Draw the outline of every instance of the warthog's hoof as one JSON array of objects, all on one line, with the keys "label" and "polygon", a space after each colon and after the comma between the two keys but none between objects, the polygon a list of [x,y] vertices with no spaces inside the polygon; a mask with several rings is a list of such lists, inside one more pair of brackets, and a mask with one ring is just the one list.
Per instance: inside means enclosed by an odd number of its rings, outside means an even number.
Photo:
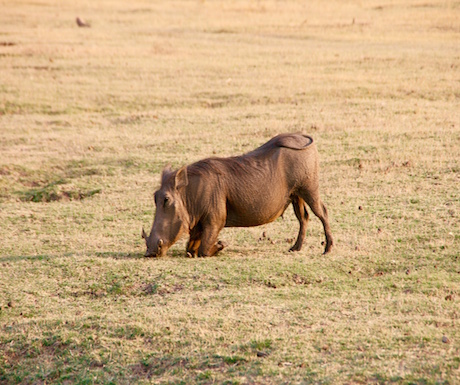
[{"label": "warthog's hoof", "polygon": [[330,253],[332,250],[333,243],[331,242],[332,243],[328,243],[323,254],[324,255]]},{"label": "warthog's hoof", "polygon": [[289,250],[289,252],[296,252],[301,250],[302,246],[303,245],[298,245],[296,242],[296,244],[292,246]]}]

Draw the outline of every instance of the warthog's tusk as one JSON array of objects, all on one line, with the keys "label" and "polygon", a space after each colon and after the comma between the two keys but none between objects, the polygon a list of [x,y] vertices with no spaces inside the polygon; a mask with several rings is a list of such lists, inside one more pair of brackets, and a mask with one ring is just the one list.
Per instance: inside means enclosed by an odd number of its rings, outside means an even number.
[{"label": "warthog's tusk", "polygon": [[146,233],[143,227],[142,230],[142,238],[147,239],[148,238]]},{"label": "warthog's tusk", "polygon": [[159,239],[158,244],[158,248],[160,249],[163,245],[164,243],[162,239]]}]

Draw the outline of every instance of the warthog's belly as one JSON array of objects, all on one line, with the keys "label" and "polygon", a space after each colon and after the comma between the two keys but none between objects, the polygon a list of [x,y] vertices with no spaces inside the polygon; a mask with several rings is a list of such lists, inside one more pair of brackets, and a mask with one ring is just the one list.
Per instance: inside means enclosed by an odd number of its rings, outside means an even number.
[{"label": "warthog's belly", "polygon": [[271,222],[275,220],[283,214],[287,207],[292,202],[289,200],[285,200],[274,203],[274,202],[255,204],[248,205],[244,207],[231,205],[232,204],[227,205],[227,215],[225,227],[246,227],[257,226]]}]

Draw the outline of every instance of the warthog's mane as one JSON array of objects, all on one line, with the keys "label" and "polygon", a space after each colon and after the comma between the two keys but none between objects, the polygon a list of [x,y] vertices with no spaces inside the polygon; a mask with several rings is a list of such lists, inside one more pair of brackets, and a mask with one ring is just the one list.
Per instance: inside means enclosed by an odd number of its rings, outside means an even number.
[{"label": "warthog's mane", "polygon": [[247,171],[252,171],[257,170],[257,159],[251,158],[247,158],[244,156],[239,156],[233,157],[224,158],[214,157],[201,160],[186,167],[188,176],[203,176],[211,173],[214,175],[226,175],[228,172],[237,177],[240,175],[247,174]]}]

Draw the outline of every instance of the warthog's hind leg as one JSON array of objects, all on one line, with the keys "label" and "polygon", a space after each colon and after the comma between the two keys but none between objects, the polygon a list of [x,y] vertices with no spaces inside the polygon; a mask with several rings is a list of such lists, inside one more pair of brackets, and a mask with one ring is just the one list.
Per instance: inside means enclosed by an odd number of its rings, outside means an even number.
[{"label": "warthog's hind leg", "polygon": [[299,221],[300,226],[298,236],[295,244],[291,247],[289,251],[300,251],[302,247],[306,232],[307,224],[309,219],[309,215],[307,210],[305,201],[301,197],[293,196],[292,199],[292,203],[294,210],[296,216]]},{"label": "warthog's hind leg", "polygon": [[314,192],[306,191],[300,193],[302,197],[311,209],[314,214],[320,219],[323,225],[325,234],[326,242],[324,254],[328,253],[331,251],[333,244],[333,239],[330,227],[327,208],[323,203],[320,198],[318,190],[312,191]]},{"label": "warthog's hind leg", "polygon": [[330,252],[332,248],[333,244],[333,240],[329,223],[328,214],[326,206],[321,202],[320,201],[320,206],[322,210],[322,216],[318,215],[314,210],[314,212],[320,219],[323,224],[325,234],[326,242],[324,254],[326,254]]}]

